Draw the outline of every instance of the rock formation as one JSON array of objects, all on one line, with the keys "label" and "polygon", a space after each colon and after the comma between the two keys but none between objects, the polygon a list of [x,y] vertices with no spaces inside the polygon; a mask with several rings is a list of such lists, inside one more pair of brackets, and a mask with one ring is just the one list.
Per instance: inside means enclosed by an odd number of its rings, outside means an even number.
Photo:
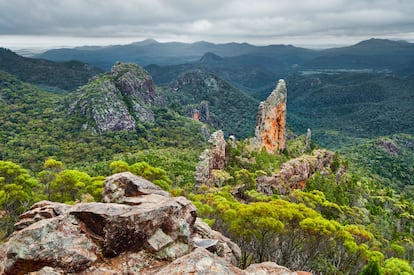
[{"label": "rock formation", "polygon": [[389,154],[393,156],[398,156],[399,154],[399,150],[396,144],[391,139],[379,138],[375,143],[376,146],[382,148]]},{"label": "rock formation", "polygon": [[151,76],[144,70],[135,64],[118,62],[114,65],[109,73],[103,74],[95,77],[86,85],[78,89],[74,94],[70,109],[70,114],[78,114],[92,121],[95,125],[89,125],[85,124],[83,128],[93,127],[99,132],[126,130],[130,131],[135,129],[136,125],[136,121],[154,121],[154,115],[150,107],[154,104],[162,103],[157,94]]},{"label": "rock formation", "polygon": [[288,269],[288,268],[275,264],[277,263],[271,262],[261,262],[263,263],[253,264],[251,265],[245,270],[245,274],[248,275],[268,274],[277,275],[312,275],[312,273],[308,272],[301,271],[293,272]]},{"label": "rock formation", "polygon": [[242,270],[234,266],[222,258],[216,256],[210,252],[203,248],[197,248],[191,253],[185,256],[174,261],[156,274],[162,275],[197,274],[231,274],[240,275],[245,274]]},{"label": "rock formation", "polygon": [[305,138],[305,150],[307,151],[311,151],[311,150],[312,134],[311,129],[308,128],[307,131]]},{"label": "rock formation", "polygon": [[317,171],[322,171],[328,168],[332,164],[334,155],[332,152],[325,150],[316,150],[310,155],[304,155],[298,158],[293,159],[281,165],[280,170],[278,173],[271,176],[261,176],[256,179],[256,187],[257,191],[272,196],[275,191],[281,194],[288,194],[291,190],[298,189],[303,189],[308,179]]},{"label": "rock formation", "polygon": [[206,101],[202,101],[198,104],[186,105],[186,115],[193,118],[195,120],[200,121],[206,123],[210,125],[214,125],[216,123],[211,119],[208,102]]},{"label": "rock formation", "polygon": [[[141,195],[155,194],[160,195],[166,197],[170,197],[170,194],[151,182],[139,176],[137,176],[129,172],[123,172],[107,177],[103,192],[103,201],[106,203],[114,203],[134,205],[139,204],[139,199]],[[138,198],[138,202],[134,201]]]},{"label": "rock formation", "polygon": [[208,141],[210,145],[210,148],[205,150],[200,156],[200,160],[196,168],[195,179],[195,186],[197,187],[203,184],[212,185],[213,177],[212,171],[224,169],[226,164],[226,143],[223,131],[220,130],[213,133],[210,137]]},{"label": "rock formation", "polygon": [[255,119],[257,108],[259,102],[254,98],[242,92],[224,80],[204,69],[194,69],[196,70],[187,71],[181,74],[165,89],[164,94],[170,103],[178,104],[182,108],[179,108],[182,114],[186,114],[188,117],[195,118],[217,129],[222,129],[226,134],[235,134],[239,138],[244,138],[251,135],[251,132],[255,124]]},{"label": "rock formation", "polygon": [[264,146],[269,153],[277,153],[285,149],[285,143],[286,111],[286,105],[287,93],[285,81],[281,79],[266,101],[260,103],[256,120],[255,136],[251,141],[251,145],[255,148],[260,149]]},{"label": "rock formation", "polygon": [[198,274],[298,274],[271,262],[250,266],[245,271],[235,267],[241,256],[240,248],[234,243],[220,233],[211,229],[208,225],[196,218],[196,207],[184,197],[173,197],[152,183],[125,171],[108,177],[105,182],[104,196],[106,203],[80,203],[72,206],[48,201],[37,202],[28,212],[21,215],[21,219],[16,225],[16,230],[0,248],[0,274],[28,274],[37,275],[74,273],[81,274]]},{"label": "rock formation", "polygon": [[240,249],[238,245],[233,242],[228,238],[224,236],[219,232],[211,229],[208,225],[201,220],[202,219],[197,218],[195,224],[195,232],[193,236],[193,241],[195,246],[204,248],[217,255],[225,259],[232,264],[237,265],[240,259],[242,254]]}]

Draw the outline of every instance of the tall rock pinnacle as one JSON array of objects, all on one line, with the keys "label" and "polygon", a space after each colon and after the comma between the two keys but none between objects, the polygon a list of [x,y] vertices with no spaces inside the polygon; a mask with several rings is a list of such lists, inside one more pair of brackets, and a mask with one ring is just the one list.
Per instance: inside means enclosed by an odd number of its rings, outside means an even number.
[{"label": "tall rock pinnacle", "polygon": [[265,101],[260,103],[256,120],[255,137],[251,140],[252,147],[259,148],[265,147],[268,152],[273,153],[277,153],[285,149],[285,137],[286,115],[286,106],[287,92],[285,80],[280,79],[276,87]]},{"label": "tall rock pinnacle", "polygon": [[213,133],[210,137],[208,141],[210,145],[210,148],[205,150],[201,155],[199,163],[196,168],[195,179],[195,184],[197,188],[203,184],[212,185],[213,176],[212,173],[213,170],[220,170],[225,168],[226,164],[226,143],[223,131],[220,130]]}]

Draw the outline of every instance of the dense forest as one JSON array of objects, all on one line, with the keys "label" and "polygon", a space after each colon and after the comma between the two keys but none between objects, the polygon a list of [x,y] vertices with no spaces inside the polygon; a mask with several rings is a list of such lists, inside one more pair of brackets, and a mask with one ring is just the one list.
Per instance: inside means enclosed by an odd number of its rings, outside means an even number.
[{"label": "dense forest", "polygon": [[[44,199],[71,204],[79,202],[100,201],[105,177],[118,172],[128,171],[148,179],[175,196],[183,195],[192,200],[198,209],[198,215],[212,227],[234,240],[242,249],[241,269],[255,262],[272,261],[296,270],[305,270],[320,274],[413,274],[414,252],[414,186],[413,177],[414,143],[410,104],[412,79],[378,74],[316,74],[308,75],[292,74],[287,78],[288,96],[295,105],[288,105],[287,120],[292,131],[288,131],[286,148],[279,155],[252,149],[248,137],[253,135],[255,116],[259,102],[250,95],[244,94],[223,79],[205,70],[191,70],[178,75],[174,81],[163,87],[155,87],[153,99],[129,97],[124,88],[148,81],[148,73],[134,65],[128,65],[116,71],[96,76],[83,86],[72,90],[45,89],[19,75],[0,71],[0,171],[1,239],[7,238],[20,214],[29,209],[33,203]],[[310,174],[304,187],[266,195],[257,191],[258,178],[277,174],[286,162],[312,159],[319,150],[324,150],[320,144],[341,150],[332,153],[333,159],[329,165]],[[226,165],[224,169],[214,171],[214,180],[207,185],[195,186],[194,178],[200,154],[207,148],[210,134],[220,127],[224,129],[227,138],[233,133],[237,140],[228,140]],[[116,130],[100,131],[96,126],[95,104],[104,104],[109,96],[116,97],[134,119],[134,130]],[[303,134],[306,128],[312,128],[315,138],[310,144]],[[151,120],[140,120],[139,109],[151,115]],[[80,111],[72,112],[75,101]]]}]

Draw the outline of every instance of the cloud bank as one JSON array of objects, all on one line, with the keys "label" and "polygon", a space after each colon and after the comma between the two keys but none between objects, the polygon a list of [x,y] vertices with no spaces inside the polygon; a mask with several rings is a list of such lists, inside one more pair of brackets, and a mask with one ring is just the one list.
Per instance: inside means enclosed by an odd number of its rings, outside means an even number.
[{"label": "cloud bank", "polygon": [[205,40],[215,42],[228,42],[232,41],[265,44],[280,42],[296,44],[302,41],[327,41],[356,41],[372,37],[414,40],[414,18],[411,13],[414,9],[414,0],[291,0],[287,1],[261,0],[254,1],[240,0],[210,0],[206,1],[174,0],[57,0],[0,0],[0,35],[7,36],[13,35],[58,36],[101,38],[130,38],[143,39],[149,37],[164,41],[194,41]]}]

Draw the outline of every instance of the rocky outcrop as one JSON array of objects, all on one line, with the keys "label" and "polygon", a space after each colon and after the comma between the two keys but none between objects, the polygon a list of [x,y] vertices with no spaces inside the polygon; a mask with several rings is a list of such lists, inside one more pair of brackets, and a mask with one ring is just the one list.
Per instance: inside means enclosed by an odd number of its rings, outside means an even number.
[{"label": "rocky outcrop", "polygon": [[81,275],[94,274],[110,275],[121,274],[294,274],[296,273],[276,273],[282,268],[268,263],[263,266],[259,265],[250,267],[245,271],[235,267],[241,256],[240,248],[232,241],[218,232],[211,229],[207,224],[196,218],[196,207],[184,197],[173,197],[150,182],[127,172],[108,177],[105,182],[104,196],[106,203],[80,203],[73,206],[46,201],[42,201],[33,205],[32,209],[21,216],[21,220],[16,225],[17,230],[0,247],[0,274],[30,274],[35,275],[76,273]]},{"label": "rocky outcrop", "polygon": [[286,136],[286,105],[287,93],[285,81],[281,79],[266,101],[260,103],[256,120],[255,137],[251,140],[251,144],[255,149],[260,149],[264,146],[269,153],[277,153],[285,149]]},{"label": "rocky outcrop", "polygon": [[93,122],[93,125],[84,124],[84,128],[88,128],[93,127],[99,132],[126,130],[130,131],[135,129],[136,125],[136,121],[154,121],[154,115],[150,107],[154,104],[160,104],[162,100],[158,96],[151,77],[147,72],[135,64],[118,62],[114,65],[109,73],[103,74],[95,77],[86,85],[78,89],[72,98],[70,109],[70,114],[78,114]]},{"label": "rocky outcrop", "polygon": [[298,189],[303,189],[308,179],[317,171],[323,171],[328,168],[329,168],[333,161],[334,153],[326,150],[316,150],[310,155],[304,155],[298,158],[293,159],[281,165],[279,172],[271,176],[261,176],[256,179],[256,187],[257,191],[268,195],[272,195],[276,192],[280,194],[288,194],[291,190]]},{"label": "rocky outcrop", "polygon": [[308,128],[307,131],[305,138],[305,150],[307,151],[311,151],[312,136],[312,132],[311,129]]},{"label": "rocky outcrop", "polygon": [[63,214],[67,212],[70,208],[70,206],[66,204],[47,201],[41,201],[36,203],[32,206],[30,210],[20,215],[19,220],[14,226],[14,230],[17,231],[21,230],[30,225],[41,220],[46,219],[53,218]]},{"label": "rocky outcrop", "polygon": [[210,125],[214,125],[215,123],[211,118],[208,102],[207,101],[203,101],[198,104],[187,105],[186,108],[186,115],[193,118],[195,120],[203,122]]},{"label": "rocky outcrop", "polygon": [[389,154],[393,156],[398,156],[399,152],[399,150],[395,143],[391,139],[379,138],[375,143],[376,146],[382,148]]},{"label": "rocky outcrop", "polygon": [[195,186],[198,187],[203,184],[212,185],[213,183],[213,176],[212,171],[224,169],[226,164],[226,143],[223,131],[220,130],[213,133],[210,137],[208,141],[210,145],[210,148],[205,150],[200,156],[200,160],[196,168],[195,179]]},{"label": "rocky outcrop", "polygon": [[159,275],[170,275],[193,274],[241,274],[239,275],[245,274],[242,270],[232,265],[228,262],[221,258],[215,255],[203,248],[197,248],[191,253],[173,262],[167,266],[157,273]]},{"label": "rocky outcrop", "polygon": [[142,195],[146,195],[153,194],[160,195],[166,197],[171,197],[170,194],[151,182],[142,177],[133,174],[129,172],[124,172],[122,173],[118,173],[106,178],[104,185],[103,196],[103,201],[107,203],[116,203],[133,205],[137,205],[141,203],[140,198]]},{"label": "rocky outcrop", "polygon": [[230,263],[237,265],[241,257],[241,251],[240,247],[229,239],[219,232],[211,229],[208,225],[201,220],[202,219],[197,218],[195,224],[195,229],[194,233],[192,237],[194,246],[199,247],[205,248],[211,252],[221,257],[222,257]]},{"label": "rocky outcrop", "polygon": [[275,275],[312,275],[312,273],[306,272],[301,271],[293,272],[287,268],[276,264],[277,263],[271,262],[262,262],[264,263],[254,264],[250,265],[245,271],[245,274],[248,275],[270,274]]},{"label": "rocky outcrop", "polygon": [[14,232],[10,238],[0,249],[2,272],[8,274],[20,274],[40,270],[45,267],[50,267],[65,273],[83,271],[101,266],[100,259],[114,259],[129,254],[136,256],[141,253],[140,262],[146,254],[160,261],[170,261],[189,253],[193,249],[192,236],[195,230],[196,209],[192,203],[183,197],[173,197],[152,183],[127,172],[108,177],[105,183],[105,203],[82,203],[72,206],[44,201],[35,204],[31,210],[21,216],[21,220],[16,225],[19,231]]}]

